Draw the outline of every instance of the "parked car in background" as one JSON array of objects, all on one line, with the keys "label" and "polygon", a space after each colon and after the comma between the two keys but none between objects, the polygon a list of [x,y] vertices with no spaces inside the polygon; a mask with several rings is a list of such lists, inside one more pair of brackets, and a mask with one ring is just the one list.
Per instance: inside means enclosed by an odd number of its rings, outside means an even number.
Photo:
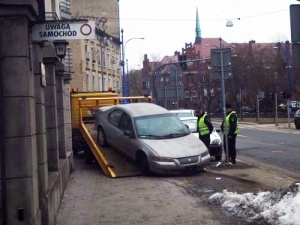
[{"label": "parked car in background", "polygon": [[295,127],[296,129],[300,129],[300,109],[299,109],[295,112],[294,117],[294,121]]},{"label": "parked car in background", "polygon": [[[214,129],[210,136],[211,142],[210,140],[209,152],[211,156],[214,156],[216,161],[220,161],[222,158],[222,141],[220,135],[217,133],[222,131],[219,129],[215,129],[214,127]],[[199,134],[197,131],[197,117],[180,117],[182,118],[178,118],[186,125],[187,125],[191,132],[198,138],[199,138]]]},{"label": "parked car in background", "polygon": [[111,106],[106,106],[101,108],[95,112],[95,125],[97,129],[97,141],[100,146],[110,145],[138,164],[141,170],[144,174],[155,173],[178,174],[178,173],[202,170],[210,163],[210,156],[207,148],[199,139],[195,137],[185,125],[180,121],[178,117],[171,113],[167,109],[152,103],[130,103]]},{"label": "parked car in background", "polygon": [[180,118],[185,117],[196,117],[196,114],[195,110],[191,109],[179,109],[175,110],[168,110]]}]

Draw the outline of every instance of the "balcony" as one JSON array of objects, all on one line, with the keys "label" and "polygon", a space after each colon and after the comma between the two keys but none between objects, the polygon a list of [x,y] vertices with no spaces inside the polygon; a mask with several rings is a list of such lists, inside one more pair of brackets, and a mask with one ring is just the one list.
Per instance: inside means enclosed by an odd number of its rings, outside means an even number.
[{"label": "balcony", "polygon": [[70,0],[61,0],[59,7],[60,7],[60,15],[62,20],[70,20],[71,18]]}]

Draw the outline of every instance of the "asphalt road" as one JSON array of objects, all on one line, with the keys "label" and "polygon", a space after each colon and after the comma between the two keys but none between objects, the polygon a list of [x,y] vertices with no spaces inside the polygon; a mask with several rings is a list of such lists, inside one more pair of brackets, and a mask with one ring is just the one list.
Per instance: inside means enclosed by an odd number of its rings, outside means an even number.
[{"label": "asphalt road", "polygon": [[241,125],[241,129],[238,137],[237,146],[238,152],[237,154],[250,157],[264,163],[283,168],[292,172],[299,173],[300,171],[300,135],[300,130],[290,129],[278,129],[273,125],[264,125],[255,126],[247,125]]}]

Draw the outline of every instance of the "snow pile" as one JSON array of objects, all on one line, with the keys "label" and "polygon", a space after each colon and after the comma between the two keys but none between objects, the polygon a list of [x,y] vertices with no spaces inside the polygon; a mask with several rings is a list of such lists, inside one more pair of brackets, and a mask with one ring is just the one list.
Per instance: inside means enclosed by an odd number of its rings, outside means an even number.
[{"label": "snow pile", "polygon": [[251,193],[239,194],[225,190],[221,193],[216,193],[209,197],[209,204],[215,204],[220,205],[228,209],[228,211],[234,214],[248,222],[259,224],[286,225],[300,225],[300,183],[294,183],[288,187],[283,189],[270,192],[269,191],[263,192],[259,192],[256,194]]}]

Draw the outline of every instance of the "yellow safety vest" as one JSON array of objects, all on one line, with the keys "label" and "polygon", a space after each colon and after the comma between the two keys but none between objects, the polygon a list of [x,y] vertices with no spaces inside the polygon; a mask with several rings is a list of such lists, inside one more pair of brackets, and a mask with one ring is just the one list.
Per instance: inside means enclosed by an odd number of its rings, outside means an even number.
[{"label": "yellow safety vest", "polygon": [[[235,113],[237,112],[233,111],[231,113],[227,115],[225,119],[226,127],[226,132],[224,133],[228,134],[228,132],[230,125],[229,120],[230,116],[234,113]],[[239,132],[238,120],[237,119],[237,124],[234,134],[238,134]]]},{"label": "yellow safety vest", "polygon": [[208,126],[204,123],[205,117],[207,116],[206,112],[200,119],[198,123],[199,131],[200,135],[205,135],[210,133]]}]

